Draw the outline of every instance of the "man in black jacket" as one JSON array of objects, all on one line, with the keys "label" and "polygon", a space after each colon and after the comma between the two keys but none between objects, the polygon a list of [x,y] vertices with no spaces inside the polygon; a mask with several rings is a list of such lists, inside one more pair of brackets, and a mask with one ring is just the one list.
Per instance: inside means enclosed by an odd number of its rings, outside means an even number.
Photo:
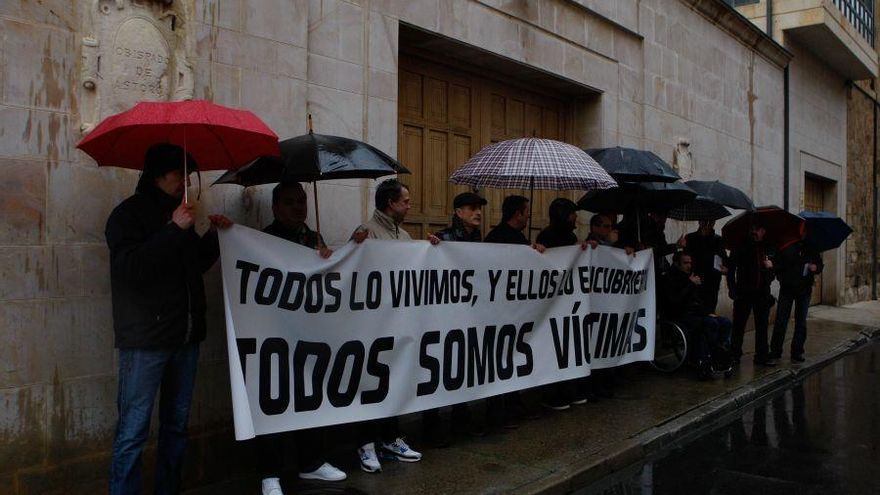
[{"label": "man in black jacket", "polygon": [[[324,440],[327,430],[322,428],[303,429],[290,434],[281,433],[261,435],[256,438],[258,468],[262,479],[261,484],[262,495],[283,495],[280,480],[281,473],[284,469],[285,439],[289,437],[295,438],[300,479],[327,481],[341,481],[347,478],[347,474],[326,461]],[[272,189],[272,200],[273,222],[264,228],[263,232],[315,250],[318,255],[326,259],[332,255],[332,251],[326,245],[320,233],[311,230],[305,223],[308,211],[306,192],[298,182],[282,182]]]},{"label": "man in black jacket", "polygon": [[700,293],[706,312],[715,313],[717,306],[719,289],[722,275],[727,273],[727,255],[724,249],[721,236],[716,234],[714,228],[715,220],[700,220],[698,230],[689,234],[685,238],[687,250],[692,256],[693,262],[693,272],[701,278]]},{"label": "man in black jacket", "polygon": [[781,359],[783,345],[792,307],[795,306],[795,327],[791,345],[791,360],[797,362],[804,362],[804,346],[806,338],[806,321],[815,275],[822,272],[824,265],[820,254],[811,249],[801,240],[778,253],[774,260],[774,269],[780,284],[779,301],[770,348],[770,358]]},{"label": "man in black jacket", "polygon": [[[178,493],[186,441],[188,417],[195,377],[199,345],[206,333],[205,294],[202,275],[217,260],[219,249],[215,230],[201,237],[196,234],[191,206],[181,202],[188,179],[184,173],[185,157],[187,170],[194,170],[197,164],[178,146],[167,144],[153,145],[146,153],[144,169],[134,194],[115,208],[107,222],[105,234],[110,253],[110,268],[115,344],[119,351],[118,395],[117,404],[119,415],[113,447],[110,482],[110,495],[139,494],[141,490],[141,456],[148,433],[151,413],[157,393],[161,396],[159,411],[160,424],[155,477],[156,494]],[[232,223],[223,216],[212,214],[209,218],[214,227],[227,228]]]},{"label": "man in black jacket", "polygon": [[733,331],[731,351],[734,365],[738,364],[742,353],[742,346],[745,327],[750,314],[754,312],[755,338],[755,350],[754,363],[766,366],[774,366],[778,363],[769,356],[767,336],[769,314],[771,303],[770,285],[773,279],[773,263],[769,260],[770,251],[764,240],[766,229],[763,225],[757,223],[752,226],[750,234],[751,238],[741,246],[731,251],[730,262],[727,277],[729,296],[734,301],[733,314]]}]

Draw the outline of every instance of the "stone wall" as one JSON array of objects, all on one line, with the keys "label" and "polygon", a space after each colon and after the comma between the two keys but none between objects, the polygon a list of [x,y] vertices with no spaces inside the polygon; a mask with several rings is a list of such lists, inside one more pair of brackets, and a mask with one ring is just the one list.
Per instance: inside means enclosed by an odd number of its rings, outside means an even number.
[{"label": "stone wall", "polygon": [[[397,118],[398,25],[402,22],[470,44],[596,90],[602,94],[573,119],[583,127],[573,130],[579,144],[597,146],[626,145],[652,149],[670,162],[681,140],[690,142],[688,160],[678,159],[686,178],[718,178],[750,192],[758,203],[782,202],[782,71],[779,65],[741,41],[743,34],[724,28],[688,3],[665,0],[578,1],[442,0],[174,0],[175,17],[169,38],[182,58],[171,63],[168,98],[183,88],[196,97],[254,111],[283,138],[305,133],[310,112],[317,132],[363,139],[396,156]],[[0,159],[0,338],[5,344],[0,353],[0,493],[102,493],[115,421],[116,356],[113,350],[107,255],[102,228],[111,209],[133,191],[137,172],[98,166],[75,148],[83,124],[105,115],[105,105],[83,86],[91,63],[83,44],[101,8],[117,9],[116,0],[7,0],[0,3]],[[207,276],[210,334],[202,349],[191,426],[193,440],[186,471],[188,485],[201,485],[251,467],[232,464],[248,447],[233,442],[219,280],[216,269]],[[370,214],[373,181],[349,180],[319,185],[322,230],[331,245],[344,243],[352,229]],[[241,223],[259,228],[269,222],[268,186],[245,189],[230,185],[207,188],[219,173],[204,173],[199,228],[206,229],[205,212],[222,212]],[[149,0],[122,0],[124,8],[163,9]],[[191,66],[190,79],[175,70]],[[670,239],[685,228],[672,225]]]},{"label": "stone wall", "polygon": [[[874,203],[874,194],[877,178],[873,177],[874,171],[874,142],[876,129],[874,119],[874,102],[867,96],[855,89],[850,89],[847,95],[847,190],[846,219],[854,231],[845,245],[845,277],[843,287],[843,305],[872,299],[873,278],[877,272],[877,267],[873,265],[872,258],[876,233],[874,228],[877,212]],[[863,88],[874,94],[869,84],[858,83]]]}]

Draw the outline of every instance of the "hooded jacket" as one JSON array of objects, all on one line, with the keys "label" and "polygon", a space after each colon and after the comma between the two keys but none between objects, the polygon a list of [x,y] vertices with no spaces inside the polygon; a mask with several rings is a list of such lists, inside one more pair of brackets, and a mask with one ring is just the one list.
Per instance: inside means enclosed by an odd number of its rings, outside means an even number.
[{"label": "hooded jacket", "polygon": [[211,232],[200,238],[193,228],[182,230],[170,219],[180,200],[168,195],[155,186],[155,175],[144,172],[134,194],[114,208],[106,224],[105,235],[110,252],[110,268],[115,344],[117,348],[143,348],[148,349],[173,348],[189,342],[200,342],[206,337],[206,306],[203,273],[209,269],[220,255],[216,232]]}]

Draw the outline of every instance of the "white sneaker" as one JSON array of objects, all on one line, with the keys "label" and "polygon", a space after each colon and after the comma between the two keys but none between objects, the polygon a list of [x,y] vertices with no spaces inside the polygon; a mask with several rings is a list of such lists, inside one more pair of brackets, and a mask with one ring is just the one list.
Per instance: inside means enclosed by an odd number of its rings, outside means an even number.
[{"label": "white sneaker", "polygon": [[398,437],[394,442],[388,443],[382,442],[381,446],[384,451],[391,454],[395,458],[400,461],[407,462],[417,462],[421,460],[422,454],[411,449],[402,437]]},{"label": "white sneaker", "polygon": [[376,454],[375,444],[371,442],[362,446],[363,447],[358,448],[358,453],[360,460],[361,469],[366,472],[370,473],[381,472],[381,465]]},{"label": "white sneaker", "polygon": [[283,491],[282,491],[279,478],[266,478],[262,480],[262,495],[284,495]]},{"label": "white sneaker", "polygon": [[313,472],[299,472],[299,478],[312,480],[333,481],[341,481],[346,479],[347,477],[346,473],[340,470],[334,466],[326,462]]}]

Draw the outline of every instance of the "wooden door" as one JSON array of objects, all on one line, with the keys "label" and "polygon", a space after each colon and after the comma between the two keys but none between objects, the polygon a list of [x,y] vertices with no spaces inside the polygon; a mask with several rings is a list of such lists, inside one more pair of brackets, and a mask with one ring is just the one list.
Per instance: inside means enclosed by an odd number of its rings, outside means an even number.
[{"label": "wooden door", "polygon": [[[824,181],[806,175],[804,182],[804,209],[808,211],[825,211],[825,185]],[[810,304],[812,305],[821,304],[822,300],[822,276],[820,273],[815,279]]]},{"label": "wooden door", "polygon": [[[413,173],[399,177],[411,190],[414,202],[404,226],[414,238],[423,239],[430,233],[448,226],[452,213],[452,200],[456,194],[469,189],[465,186],[455,186],[447,182],[449,175],[482,147],[490,143],[519,137],[532,136],[565,140],[567,119],[564,101],[492,80],[465,67],[452,67],[439,62],[430,55],[402,53],[400,57],[398,131],[399,160]],[[489,188],[480,192],[490,202],[484,210],[483,234],[500,221],[503,197],[509,194],[521,194],[528,197],[528,191],[499,190]],[[552,191],[535,191],[533,229],[536,233],[547,224],[547,207],[552,199],[563,194]],[[565,197],[572,197],[577,193],[567,193]]]}]

